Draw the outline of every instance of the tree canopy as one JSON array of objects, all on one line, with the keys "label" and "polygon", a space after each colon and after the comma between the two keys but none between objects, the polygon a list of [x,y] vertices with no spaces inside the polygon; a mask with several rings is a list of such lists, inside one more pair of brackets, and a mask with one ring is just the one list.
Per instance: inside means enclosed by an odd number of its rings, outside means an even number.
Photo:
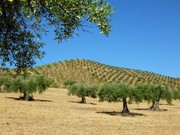
[{"label": "tree canopy", "polygon": [[159,101],[162,100],[166,100],[166,102],[170,104],[171,103],[173,98],[174,98],[173,96],[173,92],[168,89],[167,87],[156,84],[157,85],[149,84],[143,84],[136,86],[136,90],[135,94],[138,95],[139,99],[145,100],[149,102],[152,102],[152,107],[151,105],[150,109],[155,110],[160,110],[159,105]]},{"label": "tree canopy", "polygon": [[180,101],[180,88],[178,88],[178,89],[173,91],[173,97],[175,100],[179,99]]},{"label": "tree canopy", "polygon": [[134,90],[131,86],[121,83],[123,84],[119,83],[121,84],[104,84],[100,89],[98,95],[100,101],[117,102],[121,102],[121,101],[123,102],[123,106],[122,113],[125,114],[129,114],[130,112],[127,105],[127,98],[131,98],[136,100],[134,101],[139,101],[141,100],[137,98],[137,100],[135,95],[134,97]]},{"label": "tree canopy", "polygon": [[47,78],[43,76],[34,76],[23,78],[25,77],[18,76],[20,77],[18,77],[14,79],[12,78],[8,80],[5,84],[5,87],[7,91],[18,92],[23,93],[21,94],[25,94],[19,99],[30,101],[31,100],[33,100],[33,93],[38,92],[38,93],[42,93],[50,86],[52,82]]},{"label": "tree canopy", "polygon": [[9,78],[6,76],[0,76],[0,92],[1,90],[1,86],[5,84],[8,80]]},{"label": "tree canopy", "polygon": [[40,50],[45,44],[40,41],[42,34],[47,33],[49,28],[53,29],[55,34],[53,38],[59,41],[65,40],[71,37],[75,34],[78,34],[78,30],[81,29],[86,30],[85,22],[89,22],[97,24],[101,32],[107,36],[108,36],[111,27],[109,23],[110,21],[110,16],[113,10],[108,2],[101,0],[1,0],[0,3],[0,66],[6,66],[7,62],[11,65],[15,65],[19,69],[27,68],[32,67],[35,63],[35,58],[43,58],[44,52]]},{"label": "tree canopy", "polygon": [[97,92],[98,88],[95,86],[90,86],[83,84],[72,84],[74,85],[70,85],[68,88],[68,93],[69,97],[71,95],[75,95],[79,97],[81,97],[82,101],[81,99],[81,103],[86,103],[86,98],[84,97],[89,97],[96,98],[97,96]]}]

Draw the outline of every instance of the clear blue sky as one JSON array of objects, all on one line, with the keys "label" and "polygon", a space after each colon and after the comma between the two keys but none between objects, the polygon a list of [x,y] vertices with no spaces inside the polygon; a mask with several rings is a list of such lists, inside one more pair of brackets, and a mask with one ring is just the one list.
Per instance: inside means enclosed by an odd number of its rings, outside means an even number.
[{"label": "clear blue sky", "polygon": [[47,55],[41,61],[37,61],[37,66],[65,60],[74,59],[87,59],[92,60],[106,64],[121,67],[144,70],[169,76],[174,77],[180,77],[180,0],[108,0],[115,9],[115,11],[112,17],[112,31],[108,37],[101,35],[97,27],[93,25],[89,25],[93,28],[88,29],[92,33],[79,32],[80,37],[74,36],[73,38],[58,44],[58,42],[53,40],[53,33],[49,33],[47,36],[42,39],[47,45],[43,48]]}]

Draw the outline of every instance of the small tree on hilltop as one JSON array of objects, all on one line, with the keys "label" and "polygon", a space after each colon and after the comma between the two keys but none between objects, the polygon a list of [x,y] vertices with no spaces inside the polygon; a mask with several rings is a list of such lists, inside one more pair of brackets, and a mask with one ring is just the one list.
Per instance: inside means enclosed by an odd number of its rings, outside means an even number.
[{"label": "small tree on hilltop", "polygon": [[151,105],[150,109],[156,111],[156,110],[160,110],[159,106],[159,102],[162,98],[162,100],[166,100],[168,104],[169,102],[169,105],[172,101],[173,97],[173,93],[166,87],[164,87],[160,85],[155,85],[146,84],[142,85],[138,85],[136,88],[136,93],[141,93],[142,98],[145,100],[149,102],[152,102],[152,107]]},{"label": "small tree on hilltop", "polygon": [[68,89],[68,93],[69,97],[71,95],[75,95],[79,97],[81,97],[82,101],[81,99],[81,103],[82,103],[86,104],[87,102],[86,103],[86,98],[84,97],[89,97],[96,98],[97,96],[97,87],[95,86],[90,86],[79,84],[75,84],[71,85]]},{"label": "small tree on hilltop", "polygon": [[[122,113],[125,114],[129,114],[130,112],[128,108],[127,102],[127,98],[135,99],[137,97],[133,96],[134,91],[133,88],[125,84],[106,84],[104,85],[100,88],[100,90],[98,94],[100,101],[117,102],[121,102],[121,101],[123,102],[123,106]],[[141,101],[137,99],[136,99],[136,101]]]},{"label": "small tree on hilltop", "polygon": [[26,77],[28,78],[20,77],[15,78],[17,79],[12,79],[10,80],[6,83],[5,84],[7,90],[10,91],[15,92],[19,92],[23,94],[23,96],[19,98],[23,100],[29,101],[33,100],[33,93],[37,92],[40,93],[44,92],[50,85],[51,83],[51,81],[43,76],[34,76],[30,77]]}]

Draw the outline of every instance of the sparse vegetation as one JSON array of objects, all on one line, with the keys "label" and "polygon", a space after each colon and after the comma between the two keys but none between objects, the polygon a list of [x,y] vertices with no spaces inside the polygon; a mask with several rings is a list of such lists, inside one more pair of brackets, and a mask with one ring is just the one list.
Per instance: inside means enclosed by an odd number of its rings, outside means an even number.
[{"label": "sparse vegetation", "polygon": [[143,109],[148,107],[146,101],[137,105],[133,103],[129,106],[130,111],[135,115],[132,117],[123,117],[118,113],[122,107],[121,103],[117,103],[99,102],[98,99],[88,98],[88,103],[94,103],[84,105],[75,103],[79,98],[75,96],[67,96],[67,89],[60,89],[50,88],[41,95],[34,93],[34,97],[38,99],[33,102],[21,102],[13,99],[18,97],[19,93],[0,93],[0,114],[1,118],[0,123],[0,131],[1,135],[24,135],[22,134],[31,135],[62,135],[60,134],[67,135],[77,134],[90,135],[114,135],[118,134],[135,135],[146,135],[144,134],[152,135],[156,134],[161,135],[167,134],[168,135],[178,135],[180,125],[179,121],[180,113],[180,104],[179,100],[173,102],[174,106],[168,106],[162,99],[159,104],[164,104],[160,107],[169,111],[154,112],[145,110]]},{"label": "sparse vegetation", "polygon": [[49,77],[49,78],[53,78],[55,81],[56,86],[63,87],[64,85],[64,81],[67,80],[72,80],[77,82],[78,83],[82,83],[92,85],[98,85],[105,82],[119,83],[123,82],[129,85],[135,86],[139,84],[159,84],[165,86],[169,89],[176,89],[180,87],[180,81],[178,78],[174,78],[157,74],[151,72],[136,70],[118,67],[115,67],[99,63],[94,61],[86,60],[82,60],[76,59],[78,60],[73,60],[56,63],[56,70],[54,70],[53,66],[44,66],[36,68],[36,71],[40,74],[42,74]]}]

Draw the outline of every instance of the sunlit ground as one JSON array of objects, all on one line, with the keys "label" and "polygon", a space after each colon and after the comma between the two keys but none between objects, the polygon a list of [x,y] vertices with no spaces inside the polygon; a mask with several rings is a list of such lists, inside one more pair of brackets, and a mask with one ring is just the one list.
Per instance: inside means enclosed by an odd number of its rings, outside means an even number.
[{"label": "sunlit ground", "polygon": [[41,95],[37,94],[34,95],[35,101],[28,102],[16,100],[20,95],[17,93],[0,93],[0,134],[3,135],[121,135],[119,134],[125,135],[125,134],[129,135],[133,134],[142,135],[176,135],[180,134],[180,101],[173,101],[173,105],[168,105],[163,101],[160,106],[162,110],[158,112],[148,110],[149,104],[145,102],[138,104],[132,103],[134,104],[129,105],[129,109],[134,116],[126,116],[124,117],[119,114],[122,108],[122,103],[116,103],[98,102],[98,99],[87,98],[88,104],[79,104],[80,98],[72,96],[67,96],[67,89],[57,89],[51,88]]}]

